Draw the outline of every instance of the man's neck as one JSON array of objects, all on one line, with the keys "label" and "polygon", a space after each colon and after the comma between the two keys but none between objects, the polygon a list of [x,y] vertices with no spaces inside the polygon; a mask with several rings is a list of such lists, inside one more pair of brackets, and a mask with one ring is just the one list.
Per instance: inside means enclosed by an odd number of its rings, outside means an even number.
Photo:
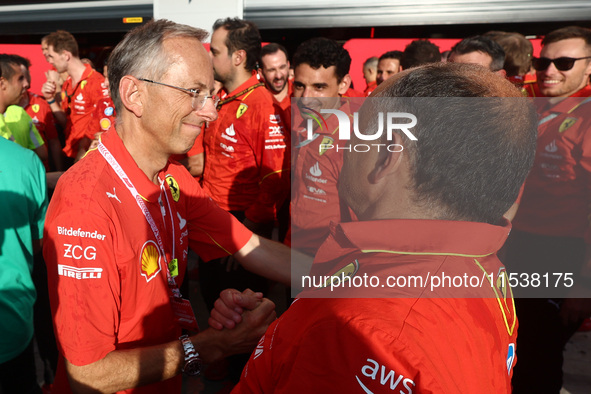
[{"label": "man's neck", "polygon": [[250,77],[251,79],[252,73],[241,67],[237,69],[234,76],[231,80],[224,83],[224,86],[228,93],[232,92],[247,81]]},{"label": "man's neck", "polygon": [[29,94],[27,93],[25,93],[21,99],[19,103],[19,107],[20,106],[24,108],[29,104]]},{"label": "man's neck", "polygon": [[169,157],[168,155],[162,154],[153,149],[153,144],[144,137],[146,133],[135,133],[131,130],[138,130],[134,128],[127,129],[121,126],[117,126],[116,130],[125,147],[132,157],[139,168],[144,172],[148,179],[157,185],[159,185],[158,174],[167,164]]},{"label": "man's neck", "polygon": [[279,102],[281,102],[284,100],[288,93],[288,87],[289,83],[290,82],[286,81],[284,88],[282,91],[276,94],[273,94],[274,98]]},{"label": "man's neck", "polygon": [[81,62],[79,58],[73,58],[68,65],[68,67],[67,71],[69,75],[72,79],[72,85],[75,86],[81,79],[84,72],[86,68],[85,64]]}]

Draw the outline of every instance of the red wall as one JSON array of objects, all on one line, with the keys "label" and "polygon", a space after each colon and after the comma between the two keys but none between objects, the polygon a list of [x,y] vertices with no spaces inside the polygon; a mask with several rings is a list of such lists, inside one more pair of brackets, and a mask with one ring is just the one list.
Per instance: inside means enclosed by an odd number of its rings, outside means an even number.
[{"label": "red wall", "polygon": [[42,53],[40,44],[0,44],[0,53],[12,54],[16,54],[29,59],[32,63],[30,70],[32,81],[30,91],[37,94],[41,95],[41,88],[46,79],[44,73],[51,68],[51,64],[47,63]]}]

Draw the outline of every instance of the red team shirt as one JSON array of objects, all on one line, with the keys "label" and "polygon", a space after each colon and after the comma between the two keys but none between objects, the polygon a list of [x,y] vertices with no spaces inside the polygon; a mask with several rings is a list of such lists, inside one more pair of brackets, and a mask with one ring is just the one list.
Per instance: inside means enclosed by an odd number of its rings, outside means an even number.
[{"label": "red team shirt", "polygon": [[85,65],[86,68],[80,80],[76,86],[72,86],[72,81],[71,76],[67,78],[62,88],[61,101],[62,108],[68,116],[68,120],[65,131],[66,141],[64,149],[64,153],[69,157],[76,157],[78,150],[78,144],[80,140],[86,136],[87,130],[91,117],[99,100],[108,98],[108,89],[105,84],[103,75],[92,69],[89,65]]},{"label": "red team shirt", "polygon": [[115,116],[116,116],[114,103],[110,97],[106,97],[99,100],[96,104],[95,110],[91,113],[91,118],[85,133],[86,137],[92,140],[95,138],[95,134],[99,132],[106,132],[109,128],[115,124]]},{"label": "red team shirt", "polygon": [[[441,288],[433,294],[420,288],[339,288],[331,292],[330,287],[308,291],[304,296],[341,298],[299,298],[290,306],[289,310],[270,326],[251,356],[233,393],[413,393],[430,394],[453,393],[510,393],[513,368],[516,362],[515,347],[517,324],[512,296],[485,280],[482,288],[470,289],[471,298],[456,298],[463,293],[460,289]],[[507,237],[510,227],[506,220],[503,227],[471,222],[422,220],[381,220],[377,221],[334,224],[329,238],[319,251],[314,262],[312,275],[345,272],[351,277],[378,276],[384,284],[388,275],[463,275],[483,277],[484,273],[505,273],[496,253]]]},{"label": "red team shirt", "polygon": [[[313,256],[329,234],[329,226],[331,221],[340,222],[351,220],[347,206],[341,203],[338,193],[338,181],[343,163],[343,150],[347,142],[338,138],[339,123],[336,116],[332,115],[325,120],[328,128],[323,124],[314,130],[313,140],[307,140],[307,129],[299,128],[295,133],[293,150],[294,154],[295,170],[292,187],[291,220],[291,246],[299,251]],[[349,115],[353,121],[348,100],[344,99],[344,104],[338,109]],[[301,121],[301,115],[296,112],[298,124],[307,124]],[[328,145],[333,146],[330,150]]]},{"label": "red team shirt", "polygon": [[[61,355],[74,365],[85,365],[98,361],[114,350],[150,346],[177,340],[181,333],[173,319],[166,276],[167,267],[153,232],[133,196],[98,150],[93,150],[61,178],[47,213],[44,236],[45,241],[44,254],[47,266],[54,326]],[[235,253],[246,244],[252,234],[234,218],[211,201],[183,166],[171,162],[159,173],[160,187],[151,182],[135,163],[113,128],[101,137],[102,142],[118,162],[143,198],[163,238],[166,250],[166,261],[176,258],[179,262],[179,275],[175,281],[180,285],[186,265],[189,244],[205,261]],[[138,389],[124,391],[130,393],[158,393],[181,392],[181,375],[172,379]],[[53,390],[60,393],[70,392],[61,356]]]},{"label": "red team shirt", "polygon": [[[290,180],[289,129],[280,115],[280,110],[274,106],[272,96],[264,86],[260,86],[223,105],[219,111],[219,117],[206,128],[203,139],[205,151],[205,164],[203,178],[203,188],[223,210],[245,211],[246,217],[256,223],[275,221],[276,212],[288,194]],[[259,83],[255,75],[225,97],[230,97]]]},{"label": "red team shirt", "polygon": [[48,141],[58,137],[53,114],[49,105],[44,98],[30,92],[27,92],[28,98],[28,105],[24,108],[27,113],[32,119],[34,124],[44,140],[44,141],[47,146]]},{"label": "red team shirt", "polygon": [[377,87],[378,86],[376,81],[374,81],[369,83],[363,93],[365,97],[368,97]]},{"label": "red team shirt", "polygon": [[[526,181],[521,204],[513,223],[516,229],[536,234],[552,236],[584,237],[587,243],[591,243],[591,232],[589,225],[591,190],[589,179],[591,175],[591,115],[591,87],[587,86],[566,99],[553,106],[540,109],[536,158]],[[547,98],[541,98],[534,101],[539,106],[547,104]]]}]

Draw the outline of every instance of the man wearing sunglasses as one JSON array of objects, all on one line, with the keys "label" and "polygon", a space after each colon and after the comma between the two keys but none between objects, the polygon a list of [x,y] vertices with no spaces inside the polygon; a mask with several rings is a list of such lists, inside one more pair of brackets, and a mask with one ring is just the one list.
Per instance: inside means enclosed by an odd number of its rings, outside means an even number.
[{"label": "man wearing sunglasses", "polygon": [[533,66],[537,72],[538,91],[548,99],[535,100],[539,111],[538,141],[535,163],[527,179],[520,207],[513,222],[514,230],[508,240],[506,265],[511,273],[572,273],[575,283],[562,294],[549,295],[547,289],[541,294],[526,293],[529,298],[515,298],[519,325],[517,348],[518,360],[513,379],[514,393],[559,393],[562,385],[562,355],[565,344],[585,319],[591,316],[591,266],[588,261],[591,254],[591,231],[588,218],[590,214],[589,181],[591,174],[591,90],[588,83],[591,72],[591,30],[573,26],[550,32],[542,41],[543,47],[539,58],[533,58]]}]

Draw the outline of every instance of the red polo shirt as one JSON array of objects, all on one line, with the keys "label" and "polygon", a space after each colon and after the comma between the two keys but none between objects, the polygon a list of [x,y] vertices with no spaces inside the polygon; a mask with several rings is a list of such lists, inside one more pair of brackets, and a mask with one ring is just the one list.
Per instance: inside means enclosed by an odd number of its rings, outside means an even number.
[{"label": "red polo shirt", "polygon": [[[331,115],[326,121],[327,126],[317,127],[314,131],[313,140],[307,140],[307,130],[301,127],[294,131],[295,139],[293,148],[294,154],[295,171],[293,175],[291,211],[291,246],[295,249],[313,256],[329,234],[330,221],[339,222],[351,220],[347,206],[341,202],[338,193],[338,181],[343,162],[343,150],[347,142],[338,138],[339,123],[336,116]],[[348,99],[343,99],[343,103],[339,110],[350,115],[352,123],[353,118]],[[296,109],[297,124],[305,124]]]},{"label": "red polo shirt", "polygon": [[[151,346],[177,340],[181,333],[173,319],[166,276],[167,269],[163,253],[158,247],[157,239],[133,196],[98,150],[93,150],[63,175],[59,182],[46,216],[44,256],[47,266],[54,326],[61,355],[74,365],[85,365],[98,361],[114,350]],[[100,138],[143,198],[164,242],[166,261],[176,258],[179,263],[178,285],[183,281],[189,245],[206,261],[234,253],[244,246],[252,234],[233,217],[213,203],[182,165],[170,162],[159,174],[162,188],[150,181],[133,160],[115,130],[111,129]],[[181,380],[179,376],[164,382],[125,392],[130,393],[157,393],[180,392]],[[60,362],[53,390],[60,393],[70,392],[62,359]]]},{"label": "red polo shirt", "polygon": [[98,101],[104,98],[108,98],[108,89],[104,83],[104,77],[86,64],[85,70],[77,84],[73,87],[71,77],[67,78],[62,88],[61,101],[62,108],[68,116],[68,120],[65,131],[66,141],[64,149],[64,153],[69,157],[76,157],[78,150],[78,143],[86,135],[92,112],[94,111]]},{"label": "red polo shirt", "polygon": [[[289,129],[273,103],[273,97],[264,86],[260,86],[221,106],[217,120],[209,124],[204,133],[205,163],[203,178],[203,187],[220,207],[226,210],[245,211],[246,217],[256,223],[273,221],[277,211],[289,194],[290,172],[290,156]],[[259,83],[258,78],[254,75],[234,91],[229,93],[224,97],[229,98]]]},{"label": "red polo shirt", "polygon": [[96,105],[95,109],[91,115],[91,119],[88,124],[85,135],[88,138],[92,140],[95,138],[95,133],[107,131],[110,127],[115,125],[115,116],[116,116],[114,103],[110,97],[106,97],[99,100]]},{"label": "red polo shirt", "polygon": [[378,86],[376,81],[374,81],[369,83],[363,93],[364,93],[365,97],[368,97],[377,87]]},{"label": "red polo shirt", "polygon": [[540,113],[536,156],[533,167],[528,176],[519,209],[513,223],[516,229],[542,235],[555,236],[584,237],[587,243],[591,243],[591,230],[589,230],[589,221],[591,197],[590,193],[591,161],[591,87],[588,86],[553,106],[547,107],[549,98],[541,98],[534,101],[540,108]]},{"label": "red polo shirt", "polygon": [[45,144],[50,140],[58,137],[53,114],[49,105],[44,98],[30,92],[27,92],[28,98],[28,104],[24,108],[27,113],[32,119],[34,124],[44,140]]},{"label": "red polo shirt", "polygon": [[[432,293],[418,289],[392,288],[348,289],[331,293],[330,288],[309,291],[307,296],[340,298],[298,298],[286,312],[268,328],[243,371],[240,382],[232,393],[335,393],[339,392],[374,393],[510,393],[515,354],[517,323],[511,294],[500,293],[486,281],[484,287],[471,290],[471,298],[451,298],[457,294],[454,289],[445,289]],[[357,264],[350,277],[412,274],[417,275],[474,275],[482,278],[484,271],[497,273],[503,268],[495,253],[503,244],[509,232],[508,221],[504,227],[472,222],[417,220],[381,220],[369,222],[353,222],[333,226],[330,236],[319,252],[314,262],[313,274],[334,273],[337,268]]]}]

